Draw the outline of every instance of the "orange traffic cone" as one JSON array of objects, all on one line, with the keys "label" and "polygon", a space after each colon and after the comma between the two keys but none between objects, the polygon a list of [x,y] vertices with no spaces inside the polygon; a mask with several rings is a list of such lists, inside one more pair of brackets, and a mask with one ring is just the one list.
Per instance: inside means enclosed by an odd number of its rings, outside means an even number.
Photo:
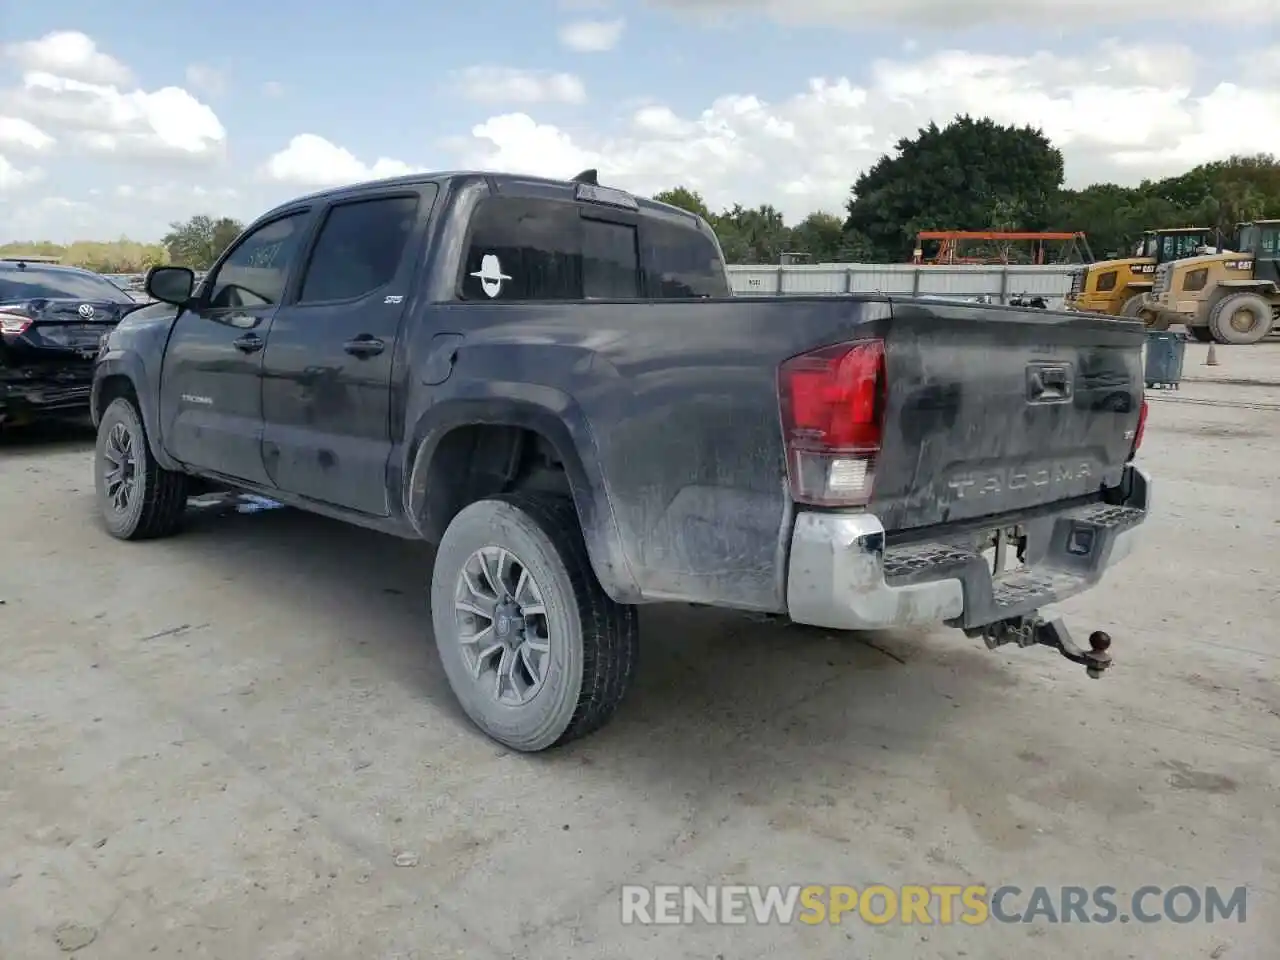
[{"label": "orange traffic cone", "polygon": [[1204,361],[1205,365],[1214,366],[1219,365],[1216,355],[1216,343],[1210,342],[1206,360]]}]

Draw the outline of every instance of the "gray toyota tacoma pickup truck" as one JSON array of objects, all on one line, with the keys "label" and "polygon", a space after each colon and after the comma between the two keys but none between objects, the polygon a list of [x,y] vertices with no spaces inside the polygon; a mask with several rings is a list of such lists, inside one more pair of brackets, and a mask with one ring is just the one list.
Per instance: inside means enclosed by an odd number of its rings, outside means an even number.
[{"label": "gray toyota tacoma pickup truck", "polygon": [[1042,607],[1087,589],[1129,552],[1149,507],[1150,479],[1134,461],[1145,421],[1139,324],[1086,314],[880,296],[732,297],[718,242],[708,224],[691,213],[599,185],[591,170],[567,181],[471,172],[413,176],[316,193],[279,206],[249,226],[198,286],[185,268],[153,268],[146,289],[157,302],[130,314],[103,340],[92,387],[97,495],[107,530],[118,539],[140,540],[176,532],[195,484],[216,484],[438,547],[430,577],[433,634],[449,681],[465,712],[491,737],[517,750],[538,751],[596,730],[614,713],[636,674],[639,604],[676,601],[771,613],[837,631],[948,624],[988,643],[1048,644],[1097,676],[1110,664],[1110,638],[1098,630],[1081,646]]}]

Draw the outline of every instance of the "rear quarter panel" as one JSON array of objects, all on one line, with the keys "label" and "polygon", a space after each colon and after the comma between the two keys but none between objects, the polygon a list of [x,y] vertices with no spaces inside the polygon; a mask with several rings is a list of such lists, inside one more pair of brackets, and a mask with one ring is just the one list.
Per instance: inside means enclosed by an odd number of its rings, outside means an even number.
[{"label": "rear quarter panel", "polygon": [[780,361],[822,343],[876,334],[877,323],[888,317],[888,303],[841,298],[733,300],[516,304],[459,304],[432,308],[434,320],[417,328],[456,331],[463,337],[452,376],[430,392],[430,404],[446,404],[454,397],[519,393],[538,386],[572,399],[587,428],[578,438],[580,456],[597,464],[607,505],[627,565],[646,600],[696,600],[748,609],[779,610],[784,608],[783,577],[791,511],[778,409],[777,370]]}]

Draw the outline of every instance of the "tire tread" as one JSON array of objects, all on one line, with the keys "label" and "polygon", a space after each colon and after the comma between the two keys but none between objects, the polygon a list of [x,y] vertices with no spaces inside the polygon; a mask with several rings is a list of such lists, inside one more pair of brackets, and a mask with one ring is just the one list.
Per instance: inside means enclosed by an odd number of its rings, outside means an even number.
[{"label": "tire tread", "polygon": [[152,453],[146,433],[146,426],[136,405],[127,396],[114,400],[103,416],[104,421],[112,406],[123,403],[137,422],[140,433],[141,458],[145,471],[144,498],[136,526],[121,539],[138,541],[168,537],[178,530],[184,517],[187,499],[188,479],[186,474],[167,470],[160,465]]},{"label": "tire tread", "polygon": [[581,689],[570,722],[551,746],[561,746],[599,730],[613,717],[631,687],[637,668],[639,649],[639,620],[637,607],[614,602],[605,592],[592,568],[576,509],[572,500],[565,496],[545,493],[513,492],[491,498],[508,504],[528,515],[551,542],[570,579],[581,624],[583,647],[583,672]]},{"label": "tire tread", "polygon": [[[1229,294],[1218,301],[1211,310],[1208,319],[1208,326],[1214,340],[1225,345],[1245,345],[1255,343],[1265,339],[1273,325],[1270,321],[1270,305],[1265,298],[1251,292],[1244,291],[1237,293]],[[1227,332],[1227,314],[1246,299],[1254,299],[1262,306],[1264,330],[1260,335],[1253,339],[1241,341],[1232,339],[1232,335]]]}]

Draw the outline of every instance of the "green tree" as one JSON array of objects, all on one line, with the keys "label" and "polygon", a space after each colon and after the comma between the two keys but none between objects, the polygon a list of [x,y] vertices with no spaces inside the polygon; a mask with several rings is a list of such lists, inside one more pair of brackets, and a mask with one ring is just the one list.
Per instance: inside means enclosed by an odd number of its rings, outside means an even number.
[{"label": "green tree", "polygon": [[239,221],[224,217],[216,220],[206,215],[197,215],[185,222],[174,222],[170,224],[170,231],[162,240],[172,263],[190,267],[196,270],[207,270],[242,231],[243,227]]},{"label": "green tree", "polygon": [[683,186],[678,186],[654,195],[653,199],[660,202],[669,204],[700,216],[709,221],[712,219],[712,215],[702,196],[697,192]]},{"label": "green tree", "polygon": [[1037,128],[1003,126],[987,118],[977,119],[964,115],[941,128],[934,124],[920,130],[915,138],[903,138],[895,145],[895,154],[883,156],[854,182],[845,228],[866,236],[879,260],[902,261],[910,257],[917,231],[932,229],[983,229],[996,219],[1008,222],[1012,214],[1021,220],[1020,230],[1041,230],[1050,214],[1064,174],[1062,155]]},{"label": "green tree", "polygon": [[1102,255],[1128,255],[1145,230],[1200,225],[1218,230],[1226,243],[1237,221],[1280,217],[1280,164],[1272,155],[1261,155],[1231,158],[1199,166],[1183,174],[1157,181],[1144,181],[1139,187],[1127,188],[1112,184],[1096,184],[1083,190],[1060,190],[1051,220],[1056,229],[1085,230],[1095,253]]},{"label": "green tree", "polygon": [[786,226],[782,213],[769,204],[749,209],[737,203],[732,208],[712,218],[712,224],[730,263],[773,264],[779,262],[781,254],[790,250],[792,245],[792,230]]},{"label": "green tree", "polygon": [[793,251],[807,253],[812,263],[833,262],[840,260],[845,247],[845,233],[842,219],[830,213],[819,211],[810,214],[792,230],[791,243]]},{"label": "green tree", "polygon": [[65,245],[42,241],[8,243],[0,247],[0,256],[9,257],[27,254],[32,255],[57,257],[60,263],[106,273],[142,273],[152,266],[168,262],[165,247],[155,244],[144,244],[123,237],[115,241],[91,241],[79,240]]}]

